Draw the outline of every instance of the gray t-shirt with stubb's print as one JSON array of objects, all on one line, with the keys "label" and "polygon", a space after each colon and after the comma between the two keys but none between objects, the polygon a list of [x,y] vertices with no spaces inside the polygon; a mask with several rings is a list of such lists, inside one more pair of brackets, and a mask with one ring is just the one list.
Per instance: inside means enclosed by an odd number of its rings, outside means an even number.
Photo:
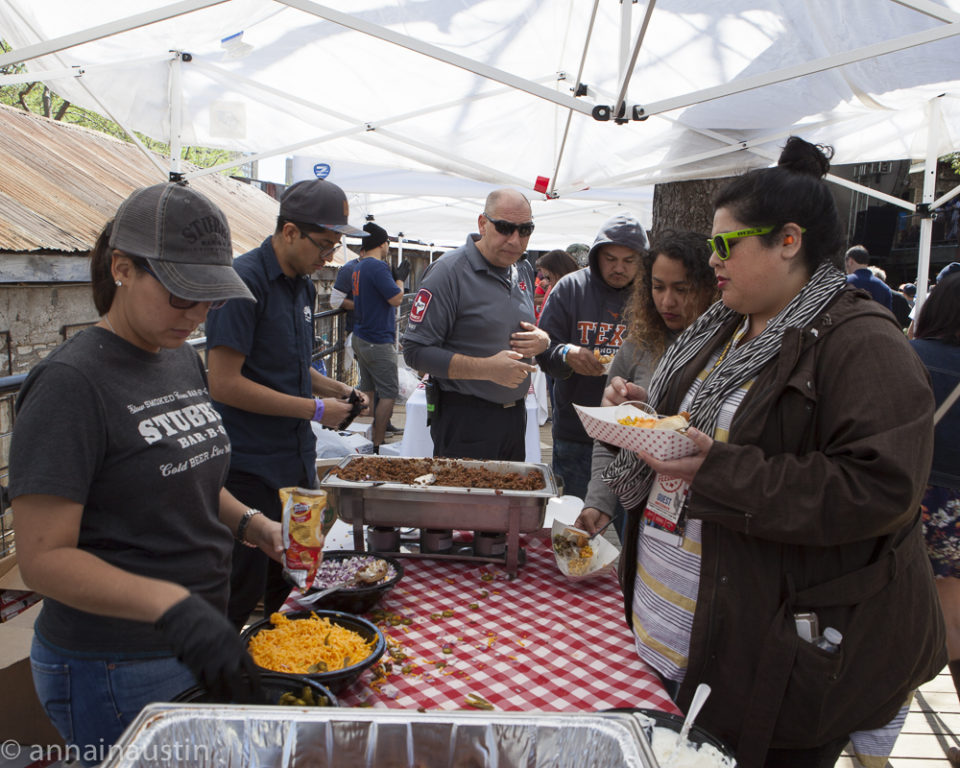
[{"label": "gray t-shirt with stubb's print", "polygon": [[[19,394],[10,458],[10,491],[16,513],[16,498],[26,494],[52,494],[84,505],[77,547],[133,574],[177,582],[224,611],[228,594],[232,535],[218,519],[219,495],[229,466],[230,444],[217,411],[212,407],[200,358],[189,345],[152,354],[97,326],[72,337],[32,370]],[[35,629],[42,640],[69,652],[105,652],[132,656],[170,651],[151,624],[93,615],[47,598]]]}]

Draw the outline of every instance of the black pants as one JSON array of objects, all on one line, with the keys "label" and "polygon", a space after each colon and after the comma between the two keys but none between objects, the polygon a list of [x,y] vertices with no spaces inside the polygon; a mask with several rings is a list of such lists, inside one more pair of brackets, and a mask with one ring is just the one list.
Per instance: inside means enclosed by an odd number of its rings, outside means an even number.
[{"label": "black pants", "polygon": [[522,399],[507,407],[469,396],[441,391],[438,411],[432,418],[430,430],[434,446],[434,456],[450,458],[462,458],[485,460],[525,461],[526,406]]},{"label": "black pants", "polygon": [[[229,600],[227,610],[227,617],[240,631],[261,598],[264,603],[264,611],[266,616],[280,609],[292,588],[283,578],[281,564],[268,557],[260,550],[235,543],[233,550]],[[246,506],[258,509],[272,520],[281,521],[282,508],[277,489],[270,487],[260,477],[244,472],[230,471],[224,487]]]}]

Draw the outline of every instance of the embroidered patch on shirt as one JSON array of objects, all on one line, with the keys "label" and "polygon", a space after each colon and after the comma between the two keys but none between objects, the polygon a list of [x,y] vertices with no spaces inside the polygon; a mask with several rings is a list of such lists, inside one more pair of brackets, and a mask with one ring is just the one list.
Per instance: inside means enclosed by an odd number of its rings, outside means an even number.
[{"label": "embroidered patch on shirt", "polygon": [[421,322],[432,298],[432,293],[425,288],[421,288],[415,297],[413,301],[409,317],[409,322],[413,323],[417,323]]}]

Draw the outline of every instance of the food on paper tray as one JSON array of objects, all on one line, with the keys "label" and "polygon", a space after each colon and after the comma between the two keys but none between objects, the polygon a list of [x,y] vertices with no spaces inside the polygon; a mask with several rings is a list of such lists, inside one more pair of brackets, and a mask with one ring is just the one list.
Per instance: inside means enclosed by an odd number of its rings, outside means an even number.
[{"label": "food on paper tray", "polygon": [[542,473],[535,470],[524,473],[502,473],[481,467],[469,467],[457,460],[423,459],[365,456],[354,460],[345,466],[334,468],[329,474],[350,482],[390,482],[423,485],[416,480],[428,475],[434,476],[431,486],[485,488],[501,490],[539,490],[545,488],[546,484]]},{"label": "food on paper tray", "polygon": [[342,670],[367,658],[372,652],[377,639],[368,642],[358,633],[332,622],[325,616],[319,617],[315,614],[308,618],[290,619],[283,613],[273,613],[270,618],[273,629],[261,631],[251,637],[248,644],[250,654],[256,664],[270,670],[292,674],[309,674]]},{"label": "food on paper tray", "polygon": [[615,406],[587,407],[575,404],[574,407],[584,426],[586,433],[591,437],[605,443],[636,452],[644,451],[661,461],[676,459],[695,454],[698,450],[696,444],[685,433],[689,415],[684,413],[665,418],[642,410],[628,403]]},{"label": "food on paper tray", "polygon": [[662,417],[651,415],[625,416],[618,419],[618,423],[623,425],[644,428],[666,430],[671,430],[683,432],[689,427],[691,415],[684,411],[674,416]]},{"label": "food on paper tray", "polygon": [[575,580],[594,577],[606,571],[619,555],[619,549],[602,536],[589,537],[589,534],[579,529],[568,526],[558,520],[554,520],[551,531],[552,547],[558,568],[568,579]]},{"label": "food on paper tray", "polygon": [[614,357],[613,355],[601,354],[600,351],[595,349],[593,352],[594,356],[597,360],[599,362],[604,365],[607,365],[613,361]]},{"label": "food on paper tray", "polygon": [[553,536],[553,548],[558,557],[566,561],[568,571],[571,575],[578,576],[585,574],[589,568],[594,552],[589,542],[589,537],[587,533],[574,528],[566,527],[563,530]]}]

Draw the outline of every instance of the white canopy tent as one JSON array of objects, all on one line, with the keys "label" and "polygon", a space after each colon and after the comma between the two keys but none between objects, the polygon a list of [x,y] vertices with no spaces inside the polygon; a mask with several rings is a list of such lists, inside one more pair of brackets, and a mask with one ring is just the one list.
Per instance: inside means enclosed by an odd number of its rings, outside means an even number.
[{"label": "white canopy tent", "polygon": [[[372,214],[385,228],[430,242],[458,244],[472,225],[489,189],[506,184],[529,191],[538,226],[530,247],[544,248],[591,240],[600,223],[619,208],[648,221],[652,183],[719,176],[770,163],[789,134],[835,146],[837,164],[906,158],[925,163],[924,211],[935,209],[960,193],[960,187],[934,200],[935,159],[960,147],[960,0],[646,0],[337,0],[323,4],[306,0],[124,0],[1,0],[0,33],[15,49],[0,58],[0,65],[24,61],[27,75],[0,77],[0,84],[40,78],[66,99],[109,115],[123,126],[172,143],[174,159],[158,172],[178,171],[177,152],[183,144],[233,148],[259,157],[302,155],[330,166],[329,177],[353,194],[354,215]],[[927,217],[921,229],[920,296],[926,276],[932,222]],[[911,210],[914,205],[891,197],[886,200]]]}]

